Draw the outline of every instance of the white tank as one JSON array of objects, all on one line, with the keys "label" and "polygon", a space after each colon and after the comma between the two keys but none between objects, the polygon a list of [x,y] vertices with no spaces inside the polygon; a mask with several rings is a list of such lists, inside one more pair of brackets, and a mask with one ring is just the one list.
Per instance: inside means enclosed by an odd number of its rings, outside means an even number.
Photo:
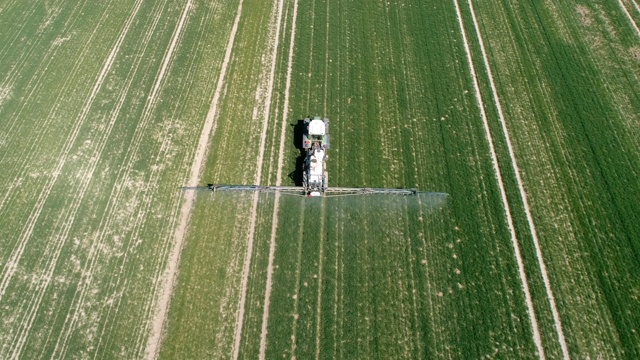
[{"label": "white tank", "polygon": [[321,120],[317,120],[313,119],[309,124],[309,134],[312,135],[325,135],[325,131],[326,131],[325,127],[325,123]]}]

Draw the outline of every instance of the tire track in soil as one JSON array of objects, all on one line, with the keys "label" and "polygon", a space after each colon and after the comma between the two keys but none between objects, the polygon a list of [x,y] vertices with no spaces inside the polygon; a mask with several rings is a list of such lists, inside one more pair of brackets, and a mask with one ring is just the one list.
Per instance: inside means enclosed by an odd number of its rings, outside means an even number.
[{"label": "tire track in soil", "polygon": [[[276,192],[274,202],[271,230],[266,282],[265,295],[263,306],[263,314],[261,331],[259,359],[266,359],[266,351],[270,302],[272,287],[273,265],[276,247],[276,235],[278,223],[278,214],[279,210],[280,194]],[[284,99],[280,132],[280,140],[278,154],[278,161],[276,179],[276,186],[282,185],[282,171],[284,160],[284,145],[286,141],[286,125],[288,121],[291,78],[297,16],[298,5],[298,1],[294,0],[293,8],[291,32],[287,65],[287,71],[285,85]],[[276,31],[276,39],[280,38],[279,37],[283,1],[280,1],[279,7],[278,28]],[[274,53],[271,76],[274,77],[278,44],[277,39]],[[268,113],[265,113],[265,122],[268,115]]]},{"label": "tire track in soil", "polygon": [[[158,277],[156,283],[162,283],[158,300],[153,302],[154,314],[150,319],[149,324],[151,331],[145,349],[145,359],[157,358],[160,347],[161,338],[171,297],[175,284],[179,262],[190,214],[196,195],[192,192],[185,192],[184,196],[185,200],[181,208],[179,224],[175,230],[174,236],[175,240],[167,262],[167,267],[162,275]],[[209,147],[209,140],[215,131],[215,122],[219,100],[227,71],[242,9],[242,0],[240,0],[236,18],[231,31],[220,73],[211,106],[205,121],[194,157],[189,178],[188,184],[196,184],[200,177]],[[190,0],[186,5],[181,19],[171,44],[169,52],[173,52],[183,25],[189,11],[192,6],[192,1]]]},{"label": "tire track in soil", "polygon": [[[0,298],[4,293],[12,276],[16,270],[17,264],[31,235],[44,204],[64,165],[67,157],[83,123],[86,119],[90,108],[106,77],[109,72],[121,45],[143,1],[139,0],[121,32],[101,71],[92,91],[80,115],[80,121],[76,124],[72,136],[68,139],[62,158],[56,165],[55,175],[47,185],[47,191],[38,200],[37,214],[29,225],[28,232],[21,237],[21,247],[15,261],[16,265],[11,272],[4,274],[1,291]],[[29,302],[27,313],[23,316],[20,333],[14,339],[9,351],[13,352],[12,357],[18,357],[27,339],[45,293],[52,278],[58,258],[65,243],[79,205],[88,187],[88,181],[85,176],[86,182],[83,186],[80,196],[74,197],[74,202],[70,211],[70,217],[63,225],[62,233],[56,237],[58,241],[54,246],[52,257],[46,266],[45,274],[43,283],[35,283],[30,289],[31,298]],[[90,165],[95,169],[96,163]]]},{"label": "tire track in soil", "polygon": [[[149,338],[145,352],[145,358],[155,358],[158,354],[162,333],[171,295],[173,291],[177,274],[177,267],[191,211],[195,198],[195,194],[187,192],[185,196],[185,200],[181,209],[180,223],[175,232],[175,241],[170,254],[167,269],[164,273],[164,284],[153,320],[152,334]],[[188,184],[196,184],[203,169],[203,163],[208,152],[208,140],[215,132],[219,101],[223,91],[225,78],[231,57],[239,22],[242,12],[242,0],[240,0],[238,7],[237,14],[232,27],[225,53],[212,103],[205,122],[194,158]]]},{"label": "tire track in soil", "polygon": [[484,105],[479,87],[478,80],[472,58],[471,53],[458,2],[458,0],[453,0],[454,4],[469,68],[471,78],[473,83],[474,91],[482,120],[496,178],[500,194],[504,209],[511,240],[513,246],[519,274],[523,289],[528,314],[532,329],[533,340],[537,350],[539,358],[545,359],[545,355],[537,322],[534,307],[520,250],[519,245],[514,226],[510,208],[507,199],[506,192],[492,138]]},{"label": "tire track in soil", "polygon": [[15,5],[14,4],[18,2],[18,0],[13,0],[15,1],[8,1],[0,5],[0,16],[5,10],[6,12],[6,9],[11,7]]},{"label": "tire track in soil", "polygon": [[[31,11],[20,19],[15,21],[21,25],[18,31],[5,42],[0,50],[0,63],[8,63],[5,59],[7,54],[16,54],[16,49],[21,47],[15,43],[22,42],[25,37],[31,37],[28,49],[22,48],[21,51],[10,70],[6,74],[5,80],[0,83],[5,84],[14,78],[23,74],[22,67],[38,45],[45,39],[45,32],[41,24],[39,29],[35,31],[36,36],[31,36],[34,34],[26,31],[27,25],[31,25],[40,18],[37,4],[31,4]],[[57,3],[52,6],[59,10],[55,13],[52,20],[47,19],[49,24],[61,13],[60,4]],[[42,58],[46,58],[47,54],[57,47],[55,41],[47,50]],[[75,9],[79,6],[76,4],[70,14],[75,13]],[[61,34],[67,33],[65,27],[60,33]]]},{"label": "tire track in soil", "polygon": [[473,6],[472,0],[467,0],[470,10],[475,31],[478,39],[485,69],[487,73],[491,90],[501,126],[507,146],[508,152],[518,187],[520,198],[523,204],[524,209],[528,225],[533,241],[540,271],[542,275],[547,297],[553,316],[555,328],[564,359],[570,358],[564,334],[562,329],[562,325],[551,286],[543,256],[540,246],[536,228],[533,220],[526,193],[520,173],[510,136],[504,116],[501,103],[498,95],[493,76],[486,52],[484,44]]},{"label": "tire track in soil", "polygon": [[[8,62],[5,58],[7,54],[15,54],[16,47],[20,48],[20,46],[16,46],[16,42],[20,42],[25,38],[33,34],[23,34],[28,25],[32,24],[34,17],[38,17],[38,4],[31,4],[31,11],[16,22],[21,24],[20,29],[11,37],[5,41],[0,52],[0,62],[5,64]],[[37,37],[31,39],[30,45],[28,49],[23,48],[10,70],[4,74],[5,78],[0,84],[5,85],[14,83],[15,78],[22,74],[24,74],[22,70],[28,59],[35,49],[40,43],[44,39],[44,35],[43,31],[37,30]],[[42,59],[46,59],[49,54],[56,46],[52,44],[42,57]],[[78,6],[77,4],[71,12],[72,16]],[[59,33],[66,33],[66,27]],[[57,7],[60,5],[56,4],[53,6]]]},{"label": "tire track in soil", "polygon": [[[3,211],[3,207],[10,197],[10,195],[17,196],[13,189],[19,185],[18,180],[23,168],[29,163],[32,157],[31,153],[27,156],[20,156],[23,160],[22,165],[18,167],[20,170],[9,186],[5,195],[0,203],[0,217],[2,217]],[[41,127],[42,130],[32,137],[31,142],[32,144],[30,152],[34,149],[42,134],[45,133],[53,118],[54,108],[45,119]],[[89,47],[91,41],[89,41],[82,47],[81,56],[75,61],[73,74],[81,64],[81,60]],[[73,14],[79,12],[80,5],[76,5],[65,25],[65,29],[72,26],[76,19]],[[62,89],[56,99],[56,107],[60,105],[58,101],[66,91],[66,87],[73,75],[69,74],[62,86]],[[100,17],[94,30],[89,36],[90,40],[95,35],[106,17],[107,12],[105,10]],[[42,83],[42,75],[38,76],[34,75],[30,80],[28,87],[34,80],[37,85]],[[27,97],[20,111],[24,110],[35,90],[35,87]],[[55,50],[44,68],[40,73],[44,74],[56,53]],[[15,252],[19,243],[16,243],[11,251]],[[43,58],[46,59],[51,50],[51,48]],[[14,169],[7,171],[11,173],[16,171]],[[4,160],[4,156],[0,161],[1,164]],[[109,8],[108,4],[105,9]],[[43,60],[42,63],[46,62]]]},{"label": "tire track in soil", "polygon": [[307,95],[308,93],[306,108],[306,112],[309,112],[311,93],[312,64],[313,58],[314,43],[313,38],[314,38],[315,20],[315,5],[316,1],[312,0],[311,8],[313,10],[310,23],[311,29],[309,38],[310,40],[310,44],[308,58],[309,56],[308,69],[309,69],[308,76],[309,82],[308,80]]},{"label": "tire track in soil", "polygon": [[[629,21],[637,36],[640,38],[640,29],[635,21],[622,1],[623,0],[617,0],[620,7]],[[634,5],[639,12],[640,12],[640,8],[635,1],[632,0]]]},{"label": "tire track in soil", "polygon": [[[93,242],[89,251],[89,255],[82,272],[83,276],[79,282],[81,285],[76,290],[70,307],[75,309],[73,313],[69,312],[66,317],[56,343],[53,355],[59,354],[61,358],[65,357],[67,350],[67,344],[71,336],[76,329],[76,323],[83,308],[85,302],[85,298],[92,283],[96,268],[100,255],[99,253],[107,237],[106,233],[112,228],[111,224],[113,220],[112,216],[114,207],[110,207],[105,223],[104,218],[100,227],[100,232]],[[129,90],[139,66],[142,61],[142,56],[137,56],[130,72],[127,77],[128,81],[119,98],[116,109],[112,114],[108,130],[106,132],[108,135],[119,114],[120,109],[126,99]],[[157,13],[143,40],[143,45],[140,53],[144,54],[148,45],[153,37],[155,30],[160,19],[167,1],[165,0],[163,4],[157,7]],[[120,192],[114,196],[110,196],[110,199],[115,199],[114,204],[120,197]],[[148,104],[155,104],[155,96],[151,96],[149,100]],[[129,251],[124,250],[123,264],[125,262]],[[133,155],[124,167],[129,167],[134,157]],[[153,183],[153,177],[151,175],[149,185]],[[161,76],[155,80],[160,82],[163,76]],[[143,116],[143,125],[147,117]],[[166,63],[167,55],[162,63]],[[100,159],[100,154],[95,157]],[[146,113],[150,116],[150,111]],[[104,147],[104,143],[100,146]],[[135,238],[134,234],[131,238]]]},{"label": "tire track in soil", "polygon": [[634,0],[630,0],[632,4],[638,13],[639,15],[640,13],[640,7],[636,1]]},{"label": "tire track in soil", "polygon": [[[165,73],[171,66],[174,59],[173,55],[182,37],[182,31],[184,26],[188,20],[190,12],[193,7],[193,1],[189,0],[185,5],[179,22],[173,33],[170,45],[165,54],[160,72],[157,77],[152,96],[148,101],[153,105],[149,107],[149,118],[152,118],[152,112],[155,107],[156,101],[155,99],[164,84],[163,80]],[[161,165],[158,166],[170,150],[171,144],[170,126],[167,125],[160,148],[157,153],[155,163],[151,166],[152,170],[148,182],[147,189],[156,189],[160,178]],[[137,239],[139,232],[144,224],[144,220],[149,210],[154,199],[151,195],[147,195],[145,190],[143,197],[143,201],[134,224],[131,239]],[[141,356],[140,353],[145,350],[145,340],[149,324],[148,320],[145,325],[137,329],[136,340],[135,344],[138,351],[136,356]],[[145,303],[144,311],[145,315],[143,318],[150,319],[155,297],[150,297],[151,301]],[[124,272],[127,252],[122,262],[120,272],[117,276],[116,289]],[[158,270],[154,278],[156,284],[160,282],[160,277],[159,266],[157,266]],[[172,223],[176,221],[177,217],[173,217]],[[165,251],[161,259],[165,259]],[[155,293],[155,288],[150,292]]]},{"label": "tire track in soil", "polygon": [[[179,218],[178,213],[180,212],[179,205],[179,199],[174,203],[171,215],[173,220],[171,225],[166,227],[167,239],[170,238],[170,233],[175,229]],[[146,350],[146,344],[144,340],[147,338],[148,330],[150,323],[148,321],[145,327],[144,325],[138,335],[139,344],[138,356],[141,356]],[[219,1],[214,3],[208,8],[209,14],[206,18],[207,23],[211,21],[215,17],[215,13],[219,11],[223,4]],[[155,303],[150,301],[145,309],[143,318],[149,319],[153,318],[153,314]],[[157,271],[154,275],[156,285],[161,282],[163,270],[160,266],[162,262],[158,262],[158,265],[154,267]],[[172,249],[170,240],[166,242],[161,251],[162,255],[160,258],[165,259]],[[149,298],[156,299],[160,290],[155,286],[150,292]],[[195,59],[190,65],[190,69],[187,74],[187,78],[191,77],[191,71],[196,65]],[[204,48],[207,44],[201,44],[202,40],[198,41],[198,48]],[[209,132],[209,139],[212,135],[216,124],[214,119],[213,126],[213,130]],[[174,109],[174,116],[178,116],[179,108]],[[184,158],[183,162],[188,164],[188,153]],[[201,39],[205,37],[205,33],[201,33]],[[183,183],[189,180],[184,176]],[[190,91],[185,89],[184,92],[188,93]],[[116,307],[116,312],[119,310]]]},{"label": "tire track in soil", "polygon": [[[99,227],[99,234],[95,236],[90,250],[89,261],[85,264],[86,274],[86,286],[80,289],[80,298],[84,299],[84,295],[91,283],[95,269],[95,265],[98,259],[95,253],[99,251],[112,228],[112,224],[119,215],[115,213],[117,205],[121,200],[123,189],[127,187],[127,182],[131,180],[130,172],[138,152],[147,125],[151,116],[152,109],[155,107],[157,91],[162,80],[164,71],[160,68],[153,87],[154,91],[147,97],[140,124],[136,127],[133,139],[118,174],[115,183],[120,185],[117,185],[112,189],[107,206]],[[153,28],[160,19],[162,9],[165,5],[162,5],[158,14],[154,20]],[[153,188],[155,180],[152,175],[146,187]],[[140,217],[139,212],[134,222],[133,230],[135,235],[137,223]],[[133,204],[128,210],[133,214],[137,205]],[[147,42],[153,36],[153,30],[147,36]],[[168,57],[166,52],[162,62],[166,64]],[[124,249],[125,259],[129,249]],[[74,295],[74,302],[78,295],[78,291]],[[69,313],[65,320],[65,324],[68,322]],[[72,331],[73,325],[67,330]],[[80,305],[85,301],[80,300]],[[134,234],[129,238],[134,238]],[[77,307],[76,312],[80,310]]]},{"label": "tire track in soil", "polygon": [[[17,77],[24,74],[23,70],[24,66],[36,48],[44,38],[44,34],[38,30],[39,34],[31,41],[30,46],[26,49],[22,48],[19,54],[8,71],[3,74],[4,80],[0,81],[0,89],[12,89]],[[5,60],[6,54],[12,54],[16,52],[16,48],[20,48],[20,46],[16,46],[16,42],[21,36],[27,25],[31,23],[38,9],[37,4],[32,4],[30,13],[16,21],[21,24],[20,29],[10,38],[4,41],[4,45],[0,51],[0,64],[5,64],[12,60]],[[15,123],[15,119],[8,127],[8,131],[3,129],[2,131],[3,137],[8,138],[12,135],[10,133]],[[54,47],[57,47],[52,45],[45,53],[41,59],[46,59]],[[32,35],[26,34],[21,38]],[[4,102],[0,99],[0,105]],[[3,128],[6,125],[2,124]]]}]

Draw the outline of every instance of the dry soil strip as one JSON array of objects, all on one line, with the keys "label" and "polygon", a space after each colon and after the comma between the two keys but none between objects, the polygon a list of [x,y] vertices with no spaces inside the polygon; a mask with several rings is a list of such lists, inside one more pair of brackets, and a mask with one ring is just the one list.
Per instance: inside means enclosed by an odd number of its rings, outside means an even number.
[{"label": "dry soil strip", "polygon": [[[5,265],[5,269],[0,282],[0,299],[2,298],[10,281],[17,270],[17,265],[23,254],[26,244],[30,238],[46,201],[61,172],[63,167],[66,163],[67,158],[85,120],[94,100],[113,64],[120,47],[132,21],[128,21],[124,28],[121,31],[117,40],[107,58],[101,70],[90,94],[85,103],[78,120],[75,125],[70,136],[66,141],[61,155],[52,172],[52,176],[46,184],[40,195],[18,240],[18,247],[12,253],[10,258]],[[134,11],[129,20],[133,19],[142,1],[139,0]]]},{"label": "dry soil strip", "polygon": [[495,174],[496,176],[501,198],[505,212],[508,227],[511,237],[511,241],[514,248],[514,252],[518,266],[519,275],[522,285],[529,317],[531,323],[533,338],[538,354],[539,358],[544,359],[545,355],[537,322],[522,258],[512,219],[510,208],[507,200],[506,193],[500,170],[487,119],[475,69],[472,58],[459,6],[458,1],[454,0],[455,7],[465,50],[476,97],[483,123],[486,137],[489,147]]},{"label": "dry soil strip", "polygon": [[[268,321],[270,306],[270,298],[272,290],[273,263],[275,255],[276,239],[276,232],[278,224],[278,215],[280,194],[276,192],[274,203],[267,272],[265,295],[263,307],[263,314],[260,343],[259,359],[266,359],[266,350],[268,327]],[[280,186],[282,181],[282,171],[284,159],[283,155],[284,151],[287,117],[289,110],[289,99],[291,80],[293,56],[297,16],[298,1],[295,0],[292,19],[292,24],[287,67],[287,71],[282,116],[278,161],[278,165],[276,179],[276,186]],[[271,83],[269,97],[272,89],[273,76],[275,71],[275,63],[277,51],[280,27],[280,20],[282,12],[282,2],[281,0],[279,6],[278,27],[276,34],[276,48],[272,65]],[[268,112],[265,112],[265,116],[268,116]],[[267,106],[269,107],[270,100]]]},{"label": "dry soil strip", "polygon": [[[639,38],[640,36],[640,29],[631,15],[628,11],[626,7],[623,3],[622,0],[618,0],[619,5],[621,9],[622,9],[635,31],[638,36]],[[637,3],[636,2],[632,0],[635,6],[638,10],[639,11]]]},{"label": "dry soil strip", "polygon": [[[181,209],[179,224],[175,231],[175,242],[168,259],[167,268],[163,276],[164,280],[157,303],[155,313],[151,321],[151,333],[146,346],[145,359],[157,358],[160,347],[161,336],[176,278],[178,265],[192,206],[195,200],[195,192],[185,192],[185,200]],[[218,110],[218,105],[228,67],[241,14],[243,1],[240,0],[235,20],[230,35],[213,99],[203,127],[194,158],[188,182],[190,184],[197,184],[203,169],[203,164],[208,152],[210,137],[215,129],[215,120]],[[191,5],[190,1],[184,13]]]},{"label": "dry soil strip", "polygon": [[523,204],[530,231],[534,244],[539,267],[542,275],[548,300],[550,305],[554,321],[554,324],[564,359],[570,358],[567,346],[555,300],[548,276],[546,267],[540,246],[536,228],[531,213],[526,194],[521,177],[515,154],[511,141],[509,131],[506,125],[502,108],[495,84],[482,37],[474,11],[472,0],[467,0],[470,8],[472,19],[479,43],[483,59],[484,66],[487,72],[492,93],[497,110],[499,119],[505,138],[512,167],[513,167],[521,200]]}]

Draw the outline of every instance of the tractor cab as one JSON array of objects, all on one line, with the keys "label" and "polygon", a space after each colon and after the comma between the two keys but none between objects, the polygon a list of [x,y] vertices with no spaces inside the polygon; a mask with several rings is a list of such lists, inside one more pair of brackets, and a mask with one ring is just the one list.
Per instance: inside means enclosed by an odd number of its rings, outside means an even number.
[{"label": "tractor cab", "polygon": [[310,149],[318,147],[321,147],[325,149],[329,149],[329,137],[328,133],[329,121],[327,117],[323,120],[316,116],[313,120],[307,117],[304,121],[306,127],[305,132],[303,135],[303,142],[302,147],[305,149]]}]

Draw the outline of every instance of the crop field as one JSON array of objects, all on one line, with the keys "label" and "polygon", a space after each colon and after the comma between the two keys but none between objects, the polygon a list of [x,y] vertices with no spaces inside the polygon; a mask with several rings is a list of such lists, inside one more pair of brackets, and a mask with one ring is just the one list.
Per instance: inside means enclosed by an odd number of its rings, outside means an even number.
[{"label": "crop field", "polygon": [[[640,359],[640,2],[636,0],[525,1],[423,0],[284,0],[28,1],[8,0],[0,3],[0,328],[0,359],[81,358],[240,359],[575,358]],[[294,138],[299,120],[316,115],[331,118],[330,186],[410,188],[450,194],[410,196],[373,195],[309,198],[273,193],[181,191],[180,187],[219,184],[298,185],[300,153]]]}]

